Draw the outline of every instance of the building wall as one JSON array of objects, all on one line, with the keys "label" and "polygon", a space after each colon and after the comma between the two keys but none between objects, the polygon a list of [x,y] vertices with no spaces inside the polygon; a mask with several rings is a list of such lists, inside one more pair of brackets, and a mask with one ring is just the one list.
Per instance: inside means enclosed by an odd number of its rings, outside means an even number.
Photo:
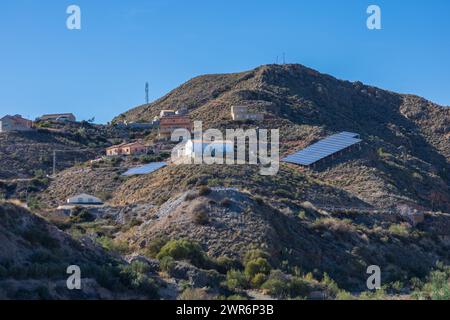
[{"label": "building wall", "polygon": [[147,148],[145,146],[138,144],[137,145],[133,145],[129,146],[126,147],[126,154],[130,155],[135,154],[140,154],[145,153],[147,152]]},{"label": "building wall", "polygon": [[97,204],[102,203],[101,200],[94,197],[84,196],[79,196],[81,197],[76,196],[75,197],[69,198],[67,201],[68,204]]},{"label": "building wall", "polygon": [[38,119],[38,120],[45,121],[55,121],[59,119],[61,121],[71,121],[75,122],[76,121],[76,117],[72,114],[56,114],[52,115],[45,115],[39,118]]},{"label": "building wall", "polygon": [[177,129],[186,129],[190,131],[192,130],[192,124],[190,119],[186,116],[171,116],[169,117],[164,117],[160,119],[160,127],[159,132],[160,136],[170,137],[173,131]]},{"label": "building wall", "polygon": [[21,131],[27,131],[32,130],[32,121],[23,118],[15,117],[4,117],[0,122],[0,132]]},{"label": "building wall", "polygon": [[130,145],[125,145],[118,147],[112,147],[107,149],[106,152],[108,156],[127,155],[139,154],[143,154],[147,152],[147,147],[141,144],[128,144]]}]

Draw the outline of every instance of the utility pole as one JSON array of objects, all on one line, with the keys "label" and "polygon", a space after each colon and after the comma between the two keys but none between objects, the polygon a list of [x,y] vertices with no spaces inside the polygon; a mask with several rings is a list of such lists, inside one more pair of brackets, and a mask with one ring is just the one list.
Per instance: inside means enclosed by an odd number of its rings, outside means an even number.
[{"label": "utility pole", "polygon": [[283,66],[285,63],[285,54],[283,51]]},{"label": "utility pole", "polygon": [[149,104],[149,85],[147,81],[145,87],[146,100],[146,104]]},{"label": "utility pole", "polygon": [[53,176],[56,176],[56,150],[54,150],[53,153]]}]

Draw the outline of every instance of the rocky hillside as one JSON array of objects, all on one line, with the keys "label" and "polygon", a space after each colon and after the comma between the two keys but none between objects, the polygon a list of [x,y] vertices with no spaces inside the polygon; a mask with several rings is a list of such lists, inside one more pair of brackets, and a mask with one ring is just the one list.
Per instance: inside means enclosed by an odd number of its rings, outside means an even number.
[{"label": "rocky hillside", "polygon": [[282,142],[281,149],[284,154],[297,150],[329,134],[344,130],[360,133],[365,142],[362,153],[347,157],[342,165],[333,167],[313,176],[353,194],[371,205],[382,207],[390,207],[400,202],[412,204],[429,209],[450,211],[450,108],[442,107],[417,96],[399,94],[355,82],[343,81],[300,65],[267,65],[248,72],[233,74],[200,76],[189,81],[153,103],[135,108],[119,116],[115,120],[150,120],[163,109],[188,108],[192,120],[203,120],[204,127],[233,128],[238,125],[231,121],[230,110],[231,105],[246,105],[267,115],[266,120],[260,123],[250,123],[245,126],[279,129]]},{"label": "rocky hillside", "polygon": [[95,157],[103,152],[103,146],[109,145],[107,140],[103,138],[90,136],[82,131],[76,133],[56,132],[42,129],[32,132],[27,132],[5,133],[0,134],[0,160],[2,164],[0,168],[0,179],[6,179],[29,178],[34,176],[38,171],[42,171],[48,174],[52,174],[53,162],[53,151],[57,149],[57,169],[58,171],[72,166],[78,162],[84,162]]},{"label": "rocky hillside", "polygon": [[236,189],[214,188],[207,192],[203,189],[197,192],[191,191],[172,198],[156,210],[141,217],[143,223],[120,235],[119,239],[125,240],[139,252],[145,252],[152,242],[162,239],[189,239],[199,242],[211,257],[225,256],[240,260],[253,248],[259,248],[268,253],[272,265],[290,267],[297,266],[304,272],[311,272],[320,277],[325,271],[343,288],[350,290],[365,290],[366,267],[374,263],[384,267],[384,283],[403,281],[416,277],[423,278],[435,265],[437,261],[450,263],[448,251],[450,245],[447,232],[450,225],[449,216],[426,216],[426,223],[416,229],[409,226],[406,220],[399,216],[387,214],[372,214],[367,212],[330,214],[304,204],[298,212],[288,214],[277,209],[261,199]]},{"label": "rocky hillside", "polygon": [[[123,170],[135,163],[110,161],[95,165],[87,163],[64,170],[45,184],[34,183],[33,205],[36,211],[75,238],[88,238],[118,256],[132,255],[157,268],[175,288],[165,293],[166,297],[187,296],[192,298],[197,289],[209,286],[208,297],[241,295],[250,298],[254,289],[257,296],[268,292],[275,297],[314,297],[316,290],[326,291],[325,297],[338,298],[337,286],[358,294],[365,290],[366,268],[374,263],[383,269],[383,281],[392,293],[409,295],[418,288],[433,292],[416,278],[423,280],[437,267],[448,272],[450,245],[450,174],[450,110],[415,96],[398,94],[354,82],[342,81],[299,65],[269,65],[239,74],[201,76],[191,80],[150,105],[139,106],[114,120],[150,120],[163,109],[188,108],[192,120],[203,120],[205,128],[258,128],[280,129],[282,154],[293,152],[332,133],[345,130],[361,133],[362,147],[312,171],[282,162],[277,176],[261,176],[257,165],[170,165],[148,175],[121,177]],[[52,210],[68,197],[84,191],[105,199],[105,206],[92,212],[74,209],[75,215],[70,217]],[[230,106],[241,104],[268,115],[264,121],[239,124],[231,121]],[[4,195],[24,192],[20,181],[0,184]],[[400,204],[420,210],[411,216],[397,209]],[[280,282],[294,287],[277,293]],[[17,252],[27,252],[27,248],[20,247]],[[21,235],[21,231],[15,229],[14,234]]]},{"label": "rocky hillside", "polygon": [[142,138],[149,132],[106,125],[97,125],[83,121],[63,123],[59,122],[39,122],[35,123],[37,130],[29,132],[0,133],[0,160],[3,165],[0,168],[0,180],[13,180],[36,177],[37,172],[41,175],[52,174],[53,164],[53,151],[56,151],[56,168],[57,172],[105,154],[105,148],[113,144],[134,139]]},{"label": "rocky hillside", "polygon": [[[0,207],[0,239],[1,243],[0,258],[0,299],[102,299],[125,298],[157,298],[157,286],[152,291],[148,285],[146,291],[132,286],[132,275],[126,274],[127,266],[126,262],[111,255],[87,238],[76,240],[41,218],[14,204],[1,202]],[[80,266],[82,279],[82,290],[67,290],[66,281],[69,276],[66,271],[70,265]]]}]

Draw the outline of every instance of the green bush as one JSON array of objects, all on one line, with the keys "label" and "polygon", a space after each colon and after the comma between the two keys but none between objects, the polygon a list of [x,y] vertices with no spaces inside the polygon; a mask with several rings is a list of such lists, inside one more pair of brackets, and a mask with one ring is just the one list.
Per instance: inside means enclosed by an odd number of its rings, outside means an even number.
[{"label": "green bush", "polygon": [[150,270],[150,269],[149,265],[142,261],[133,261],[130,265],[132,272],[142,274],[147,274]]},{"label": "green bush", "polygon": [[70,222],[73,223],[82,223],[95,221],[96,218],[88,209],[84,208],[75,208],[70,218]]},{"label": "green bush", "polygon": [[166,272],[169,273],[173,270],[173,268],[175,265],[175,261],[172,257],[168,256],[164,256],[160,261],[160,266],[161,270]]},{"label": "green bush", "polygon": [[438,300],[450,300],[450,266],[445,266],[438,262],[438,268],[430,273],[425,284],[421,288],[417,290],[413,293],[413,297],[417,299]]},{"label": "green bush", "polygon": [[389,228],[389,232],[394,235],[401,236],[408,236],[409,234],[409,228],[404,224],[392,224]]},{"label": "green bush", "polygon": [[255,260],[259,258],[269,259],[269,254],[259,249],[253,249],[255,250],[251,250],[246,253],[243,260],[245,265],[250,261]]},{"label": "green bush", "polygon": [[291,277],[286,275],[279,270],[275,270],[271,272],[271,273],[267,281],[263,284],[262,284],[261,288],[267,290],[270,295],[279,298],[283,299],[288,298],[304,298],[308,296],[311,290],[310,284],[306,280],[299,277]]},{"label": "green bush", "polygon": [[123,266],[121,272],[122,278],[128,286],[137,291],[148,296],[151,299],[158,299],[158,289],[153,279],[151,279],[146,275],[149,271],[148,265],[143,262],[139,261],[135,261],[129,265]]},{"label": "green bush", "polygon": [[330,297],[335,297],[340,291],[339,287],[333,279],[331,279],[327,273],[324,273],[323,276],[321,283],[325,286],[327,295]]},{"label": "green bush", "polygon": [[233,269],[240,269],[242,266],[238,260],[233,259],[226,256],[219,256],[215,261],[216,266],[219,272],[223,273],[227,273],[229,271]]},{"label": "green bush", "polygon": [[162,237],[161,237],[150,241],[147,246],[145,251],[145,255],[151,258],[156,258],[161,249],[168,241],[166,238]]},{"label": "green bush", "polygon": [[165,257],[171,257],[175,260],[185,260],[189,261],[194,265],[201,268],[207,264],[208,260],[200,245],[198,243],[188,240],[182,239],[180,240],[174,240],[170,241],[163,246],[157,256],[157,260],[161,260]]},{"label": "green bush", "polygon": [[294,277],[290,280],[289,287],[290,297],[307,297],[311,291],[311,289],[310,285],[306,280],[299,277]]},{"label": "green bush", "polygon": [[27,206],[32,210],[40,210],[42,207],[42,203],[41,205],[40,201],[37,197],[31,196],[30,196],[27,202]]},{"label": "green bush", "polygon": [[258,258],[255,260],[251,260],[246,263],[245,268],[245,274],[251,279],[257,274],[261,274],[268,275],[272,269],[270,265],[266,259],[262,258]]},{"label": "green bush", "polygon": [[267,275],[262,273],[258,273],[251,279],[251,283],[252,287],[256,288],[260,288],[266,281],[267,279]]},{"label": "green bush", "polygon": [[125,241],[116,241],[108,237],[104,236],[96,239],[102,246],[104,248],[108,250],[109,251],[116,252],[121,254],[125,254],[129,252],[131,250],[130,249],[127,242]]},{"label": "green bush", "polygon": [[231,270],[227,272],[226,284],[227,288],[231,290],[246,289],[249,287],[249,282],[247,277],[242,271],[236,270]]},{"label": "green bush", "polygon": [[287,282],[287,281],[277,278],[270,278],[260,287],[263,289],[267,290],[268,293],[272,296],[279,298],[287,298],[289,295],[289,286]]}]

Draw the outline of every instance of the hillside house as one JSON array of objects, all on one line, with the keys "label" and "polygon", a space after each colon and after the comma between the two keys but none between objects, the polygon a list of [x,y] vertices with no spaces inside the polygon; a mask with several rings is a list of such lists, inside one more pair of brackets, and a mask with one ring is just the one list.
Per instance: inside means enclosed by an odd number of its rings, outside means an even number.
[{"label": "hillside house", "polygon": [[66,201],[68,205],[84,206],[85,205],[103,205],[103,201],[98,198],[91,195],[85,194],[84,193],[68,198]]},{"label": "hillside house", "polygon": [[185,143],[183,147],[177,151],[179,157],[185,157],[194,159],[199,158],[203,158],[203,155],[207,156],[216,157],[220,152],[225,159],[227,154],[234,154],[234,144],[232,141],[224,140],[207,141],[199,140],[190,140]]},{"label": "hillside house", "polygon": [[0,132],[26,131],[34,130],[33,129],[33,122],[30,120],[24,118],[20,115],[16,115],[12,116],[11,115],[7,115],[0,119]]},{"label": "hillside house", "polygon": [[231,115],[233,120],[236,121],[240,121],[251,120],[260,121],[264,120],[264,114],[262,113],[249,113],[248,111],[248,107],[246,106],[232,106],[231,109]]},{"label": "hillside house", "polygon": [[148,147],[142,143],[138,141],[134,142],[128,143],[123,143],[118,145],[112,146],[106,149],[106,152],[107,156],[129,155],[143,154],[147,153],[148,149]]},{"label": "hillside house", "polygon": [[[178,129],[186,129],[190,131],[192,130],[192,123],[188,115],[178,115],[174,114],[172,115],[168,115],[165,113],[167,115],[160,117],[159,130],[159,138],[170,139],[172,132]],[[164,112],[162,110],[161,114]]]},{"label": "hillside house", "polygon": [[76,120],[76,116],[71,113],[62,113],[60,114],[47,114],[40,117],[35,120],[38,121],[52,121],[71,122],[75,122]]}]

